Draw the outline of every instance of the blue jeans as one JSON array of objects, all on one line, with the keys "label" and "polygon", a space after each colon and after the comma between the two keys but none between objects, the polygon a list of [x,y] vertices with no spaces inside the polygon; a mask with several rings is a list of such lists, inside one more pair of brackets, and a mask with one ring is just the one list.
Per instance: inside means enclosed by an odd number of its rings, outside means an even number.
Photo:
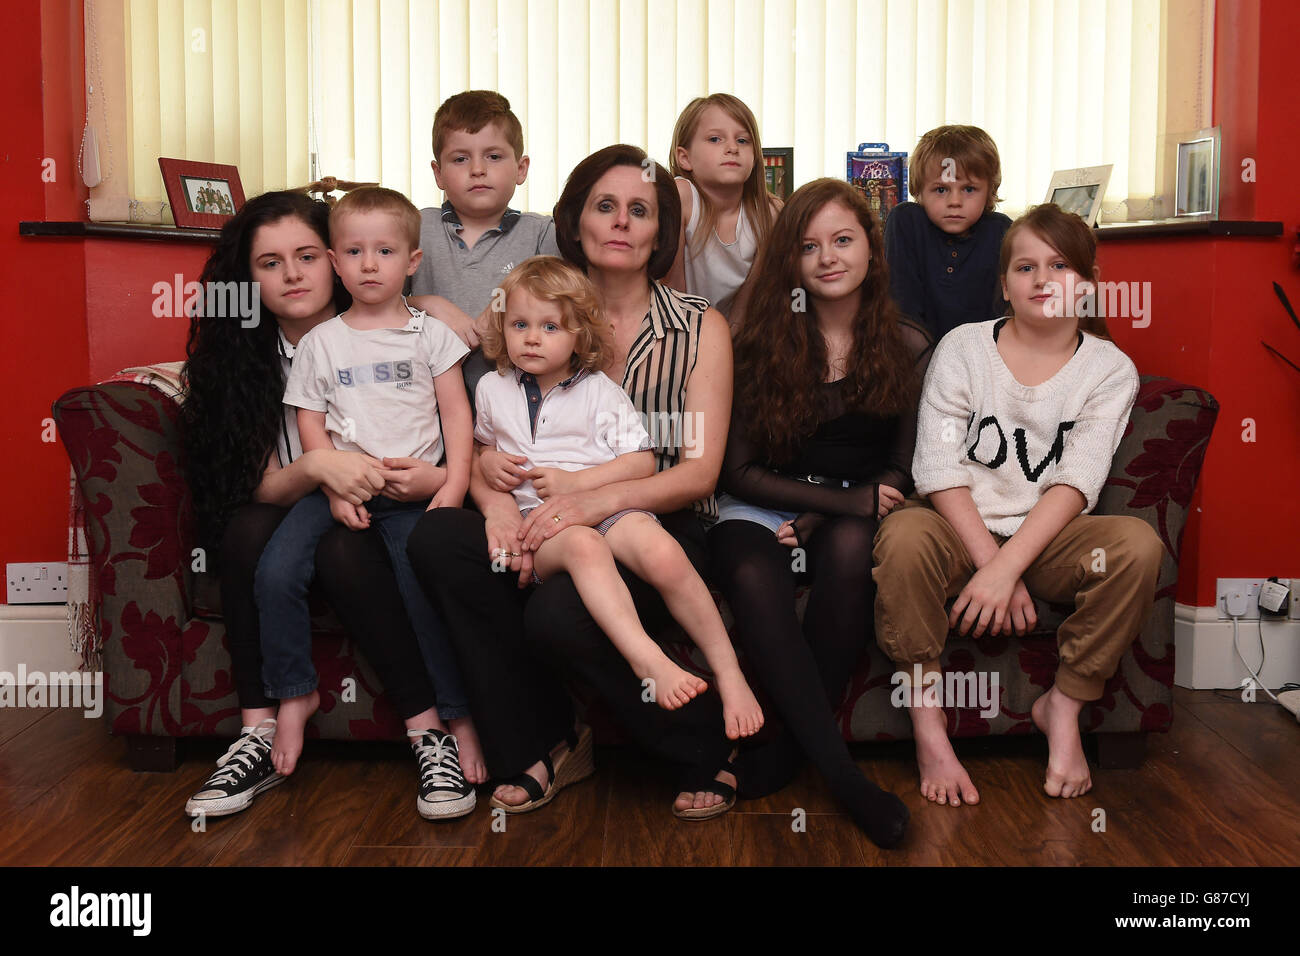
[{"label": "blue jeans", "polygon": [[[279,700],[308,694],[317,687],[318,679],[311,658],[311,626],[307,595],[315,570],[315,551],[320,538],[335,525],[326,496],[318,490],[299,500],[282,520],[258,561],[254,585],[261,633],[265,695]],[[468,707],[455,653],[439,616],[429,603],[415,577],[406,553],[406,540],[427,507],[428,501],[400,502],[380,496],[366,502],[373,528],[379,532],[389,553],[400,593],[436,692],[439,716],[445,720],[468,716]]]}]

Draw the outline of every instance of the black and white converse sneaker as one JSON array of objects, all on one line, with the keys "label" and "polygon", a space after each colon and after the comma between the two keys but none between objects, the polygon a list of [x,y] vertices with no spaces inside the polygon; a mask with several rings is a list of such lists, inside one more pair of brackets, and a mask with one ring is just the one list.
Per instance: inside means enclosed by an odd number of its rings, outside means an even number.
[{"label": "black and white converse sneaker", "polygon": [[246,809],[260,793],[283,782],[286,778],[274,770],[271,757],[271,742],[275,733],[276,720],[269,717],[252,730],[238,738],[217,762],[219,770],[211,775],[198,792],[186,802],[185,813],[190,816],[216,817],[233,814]]},{"label": "black and white converse sneaker", "polygon": [[466,781],[459,763],[458,743],[454,735],[433,729],[423,731],[409,730],[407,734],[419,762],[420,784],[417,806],[419,814],[426,819],[448,819],[463,816],[472,812],[476,805],[476,794],[473,786]]}]

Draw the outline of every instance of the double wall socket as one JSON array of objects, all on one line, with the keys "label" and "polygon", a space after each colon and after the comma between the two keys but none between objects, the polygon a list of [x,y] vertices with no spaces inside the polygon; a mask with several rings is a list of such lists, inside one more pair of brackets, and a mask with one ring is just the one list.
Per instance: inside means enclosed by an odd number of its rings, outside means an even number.
[{"label": "double wall socket", "polygon": [[65,603],[68,595],[68,566],[66,562],[49,562],[45,563],[10,563],[6,565],[7,589],[7,604],[36,604]]},{"label": "double wall socket", "polygon": [[[1216,611],[1220,620],[1229,620],[1230,616],[1227,611],[1227,599],[1229,595],[1239,594],[1245,597],[1247,610],[1242,616],[1242,620],[1257,620],[1261,618],[1258,602],[1259,591],[1268,578],[1233,579],[1221,578],[1216,580]],[[1300,579],[1278,578],[1279,583],[1291,588],[1287,618],[1300,621],[1300,596],[1296,593],[1300,585]]]}]

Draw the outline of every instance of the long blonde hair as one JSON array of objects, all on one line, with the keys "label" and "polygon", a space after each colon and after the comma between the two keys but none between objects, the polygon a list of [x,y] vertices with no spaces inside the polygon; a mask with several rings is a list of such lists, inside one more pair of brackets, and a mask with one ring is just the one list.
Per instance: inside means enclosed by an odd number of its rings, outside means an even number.
[{"label": "long blonde hair", "polygon": [[[719,107],[748,132],[753,145],[754,165],[742,191],[742,206],[760,247],[770,231],[775,219],[770,195],[767,189],[761,144],[756,119],[747,105],[732,94],[717,93],[694,99],[684,108],[675,125],[669,155],[671,173],[694,182],[693,174],[679,165],[676,151],[680,147],[688,150],[704,112],[711,106]],[[703,190],[697,190],[701,207],[699,224],[691,240],[690,250],[697,254],[716,228],[717,211]]]},{"label": "long blonde hair", "polygon": [[505,344],[504,325],[508,317],[506,307],[511,293],[521,289],[541,301],[557,303],[561,307],[564,328],[579,335],[570,361],[570,371],[581,369],[601,370],[610,364],[613,354],[612,330],[604,318],[598,294],[593,284],[579,268],[561,258],[553,256],[533,256],[514,268],[502,281],[480,341],[484,357],[495,362],[498,371],[504,373],[513,367]]}]

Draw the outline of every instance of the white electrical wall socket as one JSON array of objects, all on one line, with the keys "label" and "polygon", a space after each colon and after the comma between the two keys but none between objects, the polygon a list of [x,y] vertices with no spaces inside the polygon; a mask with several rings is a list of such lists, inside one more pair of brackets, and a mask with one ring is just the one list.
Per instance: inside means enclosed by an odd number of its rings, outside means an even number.
[{"label": "white electrical wall socket", "polygon": [[10,563],[6,565],[7,589],[7,604],[32,604],[65,603],[68,595],[68,566],[66,562],[46,562],[42,563]]},{"label": "white electrical wall socket", "polygon": [[[1228,612],[1228,599],[1232,596],[1234,605],[1238,603],[1237,596],[1244,598],[1245,611],[1241,616],[1240,620],[1258,620],[1262,617],[1259,605],[1259,593],[1264,584],[1268,582],[1267,578],[1232,579],[1219,577],[1216,581],[1216,602],[1215,609],[1220,620],[1230,620],[1231,616]],[[1279,578],[1277,583],[1292,590],[1286,616],[1293,620],[1300,620],[1300,599],[1295,592],[1300,579]],[[1270,620],[1278,619],[1270,615],[1263,615]]]}]

